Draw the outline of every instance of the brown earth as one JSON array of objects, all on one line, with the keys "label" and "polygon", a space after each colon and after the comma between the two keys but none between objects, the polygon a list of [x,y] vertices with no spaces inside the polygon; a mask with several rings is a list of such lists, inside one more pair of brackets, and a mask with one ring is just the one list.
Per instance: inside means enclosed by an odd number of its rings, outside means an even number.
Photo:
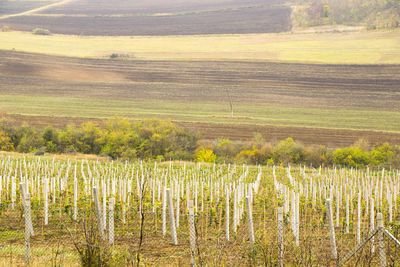
[{"label": "brown earth", "polygon": [[[208,103],[227,103],[226,88],[230,90],[233,102],[248,105],[256,104],[269,105],[327,108],[358,108],[375,110],[398,111],[400,100],[400,66],[396,65],[373,66],[351,65],[322,65],[271,63],[231,62],[153,61],[128,61],[70,58],[12,52],[0,51],[0,93],[30,96],[62,96],[85,98],[125,99],[138,100],[155,100]],[[400,134],[368,131],[323,129],[299,127],[288,127],[179,122],[178,124],[193,130],[198,130],[203,138],[211,139],[225,137],[234,140],[250,140],[256,132],[262,133],[267,141],[276,141],[290,136],[305,144],[321,144],[331,146],[346,146],[361,138],[366,138],[372,143],[386,141],[393,143],[400,143]],[[88,118],[80,118],[32,117],[8,114],[5,109],[3,116],[15,123],[26,121],[38,127],[53,125],[61,127],[73,122],[79,124]]]},{"label": "brown earth", "polygon": [[99,16],[106,15],[154,15],[201,12],[228,9],[236,9],[245,7],[265,5],[278,5],[284,3],[284,0],[204,0],[200,1],[196,0],[152,0],[142,1],[120,0],[108,1],[110,0],[85,0],[73,1],[73,0],[64,5],[51,8],[39,13],[48,14],[83,15]]},{"label": "brown earth", "polygon": [[[49,30],[53,33],[88,35],[177,35],[210,34],[259,33],[283,32],[291,30],[291,9],[281,0],[224,0],[210,1],[180,0],[164,1],[160,0],[138,1],[116,0],[112,1],[104,0],[81,0],[79,1],[69,1],[32,14],[1,19],[0,25],[6,25],[13,30],[31,31],[36,28],[44,28]],[[4,0],[0,0],[0,3],[5,2],[9,7],[3,14],[15,14],[29,9],[23,8],[24,2],[16,2],[12,4]]]},{"label": "brown earth", "polygon": [[[0,15],[16,14],[17,13],[23,12],[40,7],[47,5],[53,2],[43,1],[18,1],[0,0]],[[1,21],[0,24],[1,26]]]},{"label": "brown earth", "polygon": [[134,15],[112,16],[48,16],[44,15],[38,16],[21,16],[4,19],[0,22],[13,30],[30,31],[36,28],[44,28],[49,30],[53,33],[80,35],[106,35],[110,36],[133,35],[148,35],[152,36],[171,35],[223,34],[258,33],[265,33],[286,32],[291,29],[290,14],[291,12],[289,7],[281,6],[251,6],[235,9],[227,9],[198,12],[196,11],[183,14],[173,15],[168,14],[160,15]]},{"label": "brown earth", "polygon": [[60,57],[5,51],[0,51],[0,93],[37,95],[91,97],[113,99],[138,99],[205,102],[210,103],[227,103],[227,87],[234,103],[283,105],[291,106],[326,108],[358,108],[375,110],[400,111],[400,65],[326,65],[256,62],[158,61],[84,59]]}]

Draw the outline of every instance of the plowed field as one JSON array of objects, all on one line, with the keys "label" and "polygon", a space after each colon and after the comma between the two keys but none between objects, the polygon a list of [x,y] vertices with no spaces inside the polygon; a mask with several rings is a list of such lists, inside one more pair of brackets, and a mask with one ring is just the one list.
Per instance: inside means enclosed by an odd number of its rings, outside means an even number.
[{"label": "plowed field", "polygon": [[[150,117],[169,118],[188,128],[199,130],[204,138],[226,137],[237,140],[251,139],[255,132],[261,132],[268,141],[278,140],[290,136],[306,144],[347,145],[364,136],[372,142],[383,141],[399,142],[400,138],[400,93],[400,65],[323,65],[276,63],[169,61],[129,61],[68,58],[3,51],[0,55],[0,109],[5,116],[18,121],[25,120],[42,127],[49,123],[63,125],[72,121],[80,122],[92,118],[103,119],[115,116],[137,119]],[[232,119],[229,106],[229,95],[232,99],[235,114]]]},{"label": "plowed field", "polygon": [[[29,14],[7,18],[0,20],[0,25],[5,25],[14,30],[31,31],[36,28],[44,28],[49,30],[53,33],[84,35],[178,35],[211,34],[260,33],[267,33],[284,32],[291,30],[290,7],[280,0],[264,0],[258,1],[252,0],[238,1],[240,0],[196,1],[192,0],[184,1],[179,0],[167,1],[158,0],[140,1],[115,0],[111,1],[101,0],[90,0],[76,1],[72,0],[62,4]],[[22,8],[14,7],[16,13]]]}]

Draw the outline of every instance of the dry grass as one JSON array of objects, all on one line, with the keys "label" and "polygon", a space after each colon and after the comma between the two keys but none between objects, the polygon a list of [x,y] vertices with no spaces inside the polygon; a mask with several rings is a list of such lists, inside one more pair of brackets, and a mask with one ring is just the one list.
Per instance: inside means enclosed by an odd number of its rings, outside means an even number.
[{"label": "dry grass", "polygon": [[159,59],[178,60],[239,60],[262,61],[302,62],[311,63],[344,64],[393,64],[400,63],[400,36],[398,30],[388,32],[314,33],[255,34],[194,36],[132,37],[77,36],[69,35],[38,36],[30,33],[16,32],[0,32],[0,49],[74,57],[107,58],[113,53],[126,54],[130,55],[135,59],[155,60]]}]

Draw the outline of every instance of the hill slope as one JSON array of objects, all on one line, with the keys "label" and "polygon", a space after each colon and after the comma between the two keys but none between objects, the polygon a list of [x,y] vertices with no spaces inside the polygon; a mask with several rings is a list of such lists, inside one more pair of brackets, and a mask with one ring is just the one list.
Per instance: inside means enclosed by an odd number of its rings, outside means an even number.
[{"label": "hill slope", "polygon": [[[307,144],[349,145],[362,136],[373,141],[400,141],[400,109],[400,65],[325,65],[249,62],[171,61],[119,61],[69,58],[1,51],[0,56],[2,60],[0,67],[0,112],[29,116],[16,118],[40,124],[68,122],[94,118],[102,119],[117,116],[133,119],[155,117],[174,120],[188,127],[200,130],[205,138],[227,137],[234,139],[252,138],[254,132],[261,132],[267,141],[290,136]],[[233,100],[234,118],[230,115],[228,91]]]},{"label": "hill slope", "polygon": [[6,25],[13,30],[31,31],[35,28],[45,28],[54,33],[85,35],[175,35],[214,34],[255,33],[284,32],[291,30],[290,8],[282,0],[247,0],[241,1],[237,0],[199,1],[190,0],[186,1],[179,0],[167,1],[158,0],[138,1],[116,0],[112,1],[100,0],[85,0],[79,1],[71,0],[64,4],[60,4],[32,14],[1,19],[0,24]]}]

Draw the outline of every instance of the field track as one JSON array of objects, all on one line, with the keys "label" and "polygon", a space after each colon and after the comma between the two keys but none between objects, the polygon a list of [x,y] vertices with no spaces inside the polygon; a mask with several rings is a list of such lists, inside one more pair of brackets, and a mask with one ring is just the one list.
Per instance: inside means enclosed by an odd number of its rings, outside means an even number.
[{"label": "field track", "polygon": [[32,9],[22,12],[14,14],[11,14],[0,16],[0,20],[2,19],[6,19],[14,17],[25,16],[34,14],[40,12],[59,6],[64,5],[75,0],[64,0],[60,1],[46,5]]},{"label": "field track", "polygon": [[[169,118],[188,128],[198,130],[204,138],[226,137],[235,140],[248,140],[257,132],[261,132],[268,141],[278,140],[290,136],[306,144],[322,144],[332,146],[349,145],[362,136],[373,143],[384,141],[400,143],[400,136],[394,122],[399,111],[400,95],[400,66],[396,65],[373,66],[341,65],[319,65],[272,63],[228,62],[146,61],[124,61],[69,58],[1,51],[0,56],[2,60],[0,66],[0,90],[2,97],[10,96],[6,102],[0,102],[0,111],[4,112],[4,116],[15,121],[25,120],[42,127],[48,124],[64,125],[73,121],[79,122],[92,118],[111,117],[113,113],[107,113],[113,102],[127,104],[118,115],[132,119],[151,117]],[[352,110],[366,116],[359,119],[339,116],[335,121],[329,121],[330,111],[333,118],[341,109]],[[71,97],[80,103],[87,103],[88,107],[82,106],[58,106],[54,102]],[[233,101],[237,117],[229,119],[228,89]],[[165,113],[153,101],[162,101],[178,113]],[[313,117],[316,121],[311,120],[307,127],[301,127],[301,119]],[[139,103],[143,103],[142,109],[131,114],[131,109]],[[19,99],[27,97],[31,106],[25,106]],[[200,114],[190,107],[203,107]],[[52,104],[56,105],[55,110],[43,108]],[[245,113],[255,107],[260,108],[251,113]],[[285,111],[295,109],[289,117]],[[345,125],[349,129],[338,129],[340,125]],[[378,121],[377,125],[369,125],[369,121],[373,122]],[[390,116],[382,116],[383,112],[389,112]],[[264,112],[263,107],[275,114]],[[326,127],[324,116],[330,124]],[[181,106],[186,103],[193,103],[188,106]],[[309,114],[310,109],[317,114]]]}]

